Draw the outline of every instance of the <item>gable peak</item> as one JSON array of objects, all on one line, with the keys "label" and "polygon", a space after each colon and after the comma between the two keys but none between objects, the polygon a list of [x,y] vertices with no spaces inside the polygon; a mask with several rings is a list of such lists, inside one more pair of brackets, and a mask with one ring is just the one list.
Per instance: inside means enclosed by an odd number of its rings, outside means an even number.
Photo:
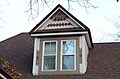
[{"label": "gable peak", "polygon": [[60,10],[56,11],[56,13],[51,16],[51,19],[58,20],[58,21],[61,20],[66,20],[64,19],[68,17],[59,9]]},{"label": "gable peak", "polygon": [[43,30],[59,29],[63,29],[67,28],[67,29],[71,28],[76,29],[76,28],[81,29],[88,29],[83,23],[76,18],[63,7],[59,4],[47,15],[47,16],[34,27],[31,31],[31,32],[35,32]]}]

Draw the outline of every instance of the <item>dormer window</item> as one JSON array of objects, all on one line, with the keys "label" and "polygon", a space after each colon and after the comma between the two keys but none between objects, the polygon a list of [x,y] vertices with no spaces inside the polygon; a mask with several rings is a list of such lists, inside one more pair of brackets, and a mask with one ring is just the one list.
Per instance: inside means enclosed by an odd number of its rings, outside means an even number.
[{"label": "dormer window", "polygon": [[61,43],[61,70],[62,70],[65,71],[63,70],[67,71],[72,70],[76,70],[76,41],[74,40],[62,40]]},{"label": "dormer window", "polygon": [[[56,70],[65,71],[72,71],[76,70],[76,40],[62,40],[58,42],[62,42],[61,43],[61,48],[59,47],[60,45],[60,43],[58,44],[57,45],[57,41],[43,41],[43,47],[42,62],[42,71],[58,71]],[[57,66],[58,64],[60,68],[58,69],[57,70]],[[57,62],[58,59],[61,63]],[[59,50],[57,53],[57,49]]]},{"label": "dormer window", "polygon": [[42,66],[42,70],[45,71],[55,71],[57,68],[57,62],[56,64],[57,60],[57,42],[55,41],[43,41],[43,54],[42,63],[43,61]]},{"label": "dormer window", "polygon": [[92,41],[90,31],[91,30],[80,21],[71,14],[60,5],[57,5],[48,15],[31,30],[30,33],[34,40],[34,48],[33,65],[33,69],[32,71],[33,75],[42,75],[65,74],[84,74],[87,70],[87,57],[89,53],[89,49],[93,48],[92,47]]}]

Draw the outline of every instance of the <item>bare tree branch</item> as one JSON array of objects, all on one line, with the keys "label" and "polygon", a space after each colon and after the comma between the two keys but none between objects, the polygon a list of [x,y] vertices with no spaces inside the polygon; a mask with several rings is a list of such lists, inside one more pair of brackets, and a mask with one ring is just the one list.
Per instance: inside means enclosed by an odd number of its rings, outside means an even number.
[{"label": "bare tree branch", "polygon": [[[29,7],[30,8],[26,11],[25,11],[28,15],[28,20],[33,20],[38,16],[40,12],[39,11],[40,9],[43,10],[45,5],[46,6],[50,9],[49,2],[50,1],[44,0],[30,0],[28,5]],[[41,7],[42,5],[42,9]]]},{"label": "bare tree branch", "polygon": [[80,1],[82,0],[77,0],[77,2],[81,7],[85,8],[85,9],[88,14],[88,9],[90,8],[94,8],[94,9],[98,8],[98,7],[91,4],[90,1],[91,0],[84,0]]},{"label": "bare tree branch", "polygon": [[105,34],[113,37],[116,37],[115,40],[120,40],[120,16],[117,16],[117,19],[119,20],[112,20],[105,17],[104,18],[109,21],[112,22],[117,29],[118,31],[117,30],[116,34],[111,34],[113,33],[109,34],[107,33]]},{"label": "bare tree branch", "polygon": [[[2,20],[2,16],[0,16],[0,22],[5,23],[3,19]],[[4,14],[3,11],[0,10],[0,15],[3,15]],[[3,6],[1,5],[0,5],[1,8]],[[0,25],[0,27],[1,27],[1,26]]]},{"label": "bare tree branch", "polygon": [[[29,15],[29,18],[28,18],[29,20],[31,19],[34,20],[39,15],[39,11],[41,9],[42,10],[44,8],[44,6],[47,6],[50,9],[50,3],[53,4],[54,0],[51,1],[49,0],[31,0],[29,1],[29,9],[26,11],[28,14]],[[70,9],[73,9],[71,3],[77,2],[80,5],[80,7],[82,7],[85,8],[86,12],[88,12],[88,8],[94,8],[94,9],[97,8],[96,6],[93,5],[90,3],[90,0],[67,0],[68,3],[68,12]],[[39,8],[42,5],[42,8]],[[52,2],[52,3],[51,2]],[[41,4],[40,3],[41,3]]]},{"label": "bare tree branch", "polygon": [[[39,14],[39,13],[43,11],[44,7],[47,6],[50,10],[50,2],[52,5],[54,2],[54,0],[29,0],[29,5],[28,3],[29,8],[26,12],[28,15],[28,20],[34,20]],[[84,8],[87,13],[88,13],[88,10],[92,8],[95,9],[99,7],[94,5],[90,2],[92,0],[67,0],[68,4],[67,2],[68,8],[68,12],[70,9],[74,9],[72,7],[72,3],[78,3],[79,6]],[[118,2],[119,0],[116,1]],[[53,3],[51,3],[51,2],[52,2]],[[40,11],[40,10],[41,10],[42,11]]]}]

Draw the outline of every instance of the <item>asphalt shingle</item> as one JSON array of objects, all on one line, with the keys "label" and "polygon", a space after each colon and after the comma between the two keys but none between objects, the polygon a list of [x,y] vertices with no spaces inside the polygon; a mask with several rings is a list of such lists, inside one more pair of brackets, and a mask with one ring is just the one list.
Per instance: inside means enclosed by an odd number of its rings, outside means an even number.
[{"label": "asphalt shingle", "polygon": [[75,75],[54,75],[42,76],[44,75],[37,76],[33,76],[32,73],[33,50],[33,40],[29,34],[27,33],[21,33],[13,37],[8,39],[1,42],[0,43],[0,58],[2,58],[10,62],[16,69],[21,75],[22,73],[23,78],[21,79],[120,79],[120,42],[110,43],[94,43],[94,48],[90,50],[90,52],[88,58],[88,68],[86,73],[82,75],[77,74]]}]

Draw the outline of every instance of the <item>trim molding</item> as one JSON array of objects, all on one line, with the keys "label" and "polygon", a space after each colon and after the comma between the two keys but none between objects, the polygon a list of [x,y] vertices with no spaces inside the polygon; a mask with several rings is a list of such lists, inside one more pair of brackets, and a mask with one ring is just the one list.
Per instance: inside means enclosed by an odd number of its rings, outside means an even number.
[{"label": "trim molding", "polygon": [[33,63],[33,67],[32,71],[33,75],[38,75],[38,67],[36,63],[37,58],[36,60],[37,54],[38,49],[39,51],[38,47],[39,49],[38,45],[39,46],[38,42],[39,43],[38,41],[41,41],[37,39],[39,38],[35,38],[34,43],[34,50]]},{"label": "trim molding", "polygon": [[2,79],[7,79],[5,76],[0,73],[0,77],[4,78]]},{"label": "trim molding", "polygon": [[77,34],[75,35],[84,34],[88,34],[88,32],[86,31],[84,32],[68,32],[56,33],[48,33],[36,34],[31,34],[31,36],[47,36],[60,35],[72,35]]}]

